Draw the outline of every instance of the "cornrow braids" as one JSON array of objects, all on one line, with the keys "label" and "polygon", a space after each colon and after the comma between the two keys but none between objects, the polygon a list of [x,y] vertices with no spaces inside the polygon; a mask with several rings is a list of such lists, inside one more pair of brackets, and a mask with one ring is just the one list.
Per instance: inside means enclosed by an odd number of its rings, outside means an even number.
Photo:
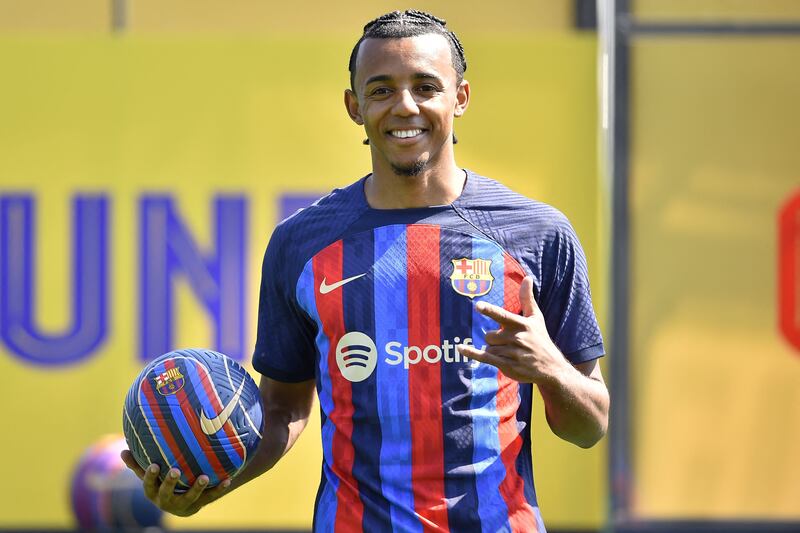
[{"label": "cornrow braids", "polygon": [[457,75],[457,82],[461,83],[467,67],[463,46],[455,34],[446,28],[446,21],[428,13],[416,10],[411,9],[404,11],[395,11],[382,15],[367,23],[364,27],[363,34],[352,50],[349,61],[349,69],[351,86],[354,90],[354,84],[357,54],[361,44],[365,39],[372,38],[384,39],[413,37],[432,33],[444,36],[450,44],[452,63]]}]

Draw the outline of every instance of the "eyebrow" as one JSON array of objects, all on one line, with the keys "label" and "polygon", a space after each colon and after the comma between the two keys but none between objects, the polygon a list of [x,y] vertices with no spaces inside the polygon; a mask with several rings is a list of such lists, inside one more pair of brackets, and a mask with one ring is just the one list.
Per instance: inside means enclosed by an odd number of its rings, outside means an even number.
[{"label": "eyebrow", "polygon": [[[412,79],[416,80],[425,79],[432,79],[441,82],[442,80],[437,76],[433,74],[423,72],[419,72],[412,75]],[[370,85],[371,83],[380,82],[391,81],[391,76],[384,74],[373,76],[366,80],[365,85]]]}]

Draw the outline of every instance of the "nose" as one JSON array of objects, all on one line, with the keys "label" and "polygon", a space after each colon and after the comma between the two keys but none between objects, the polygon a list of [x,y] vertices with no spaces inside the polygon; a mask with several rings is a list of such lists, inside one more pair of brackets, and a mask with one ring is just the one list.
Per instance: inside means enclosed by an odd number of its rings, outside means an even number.
[{"label": "nose", "polygon": [[395,115],[402,116],[410,116],[419,114],[419,109],[410,90],[405,89],[398,92],[398,98],[394,105],[392,110]]}]

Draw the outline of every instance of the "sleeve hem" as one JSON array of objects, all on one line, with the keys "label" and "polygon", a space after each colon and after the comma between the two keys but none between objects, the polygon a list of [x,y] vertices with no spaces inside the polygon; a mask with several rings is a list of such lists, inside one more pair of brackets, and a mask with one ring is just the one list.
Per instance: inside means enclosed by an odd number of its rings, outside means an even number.
[{"label": "sleeve hem", "polygon": [[578,350],[564,355],[573,365],[590,361],[604,356],[605,354],[604,344],[602,342],[595,345]]},{"label": "sleeve hem", "polygon": [[300,373],[289,372],[262,364],[258,364],[254,360],[253,365],[254,369],[265,377],[278,381],[292,383],[297,383],[314,379],[314,374],[308,375]]}]

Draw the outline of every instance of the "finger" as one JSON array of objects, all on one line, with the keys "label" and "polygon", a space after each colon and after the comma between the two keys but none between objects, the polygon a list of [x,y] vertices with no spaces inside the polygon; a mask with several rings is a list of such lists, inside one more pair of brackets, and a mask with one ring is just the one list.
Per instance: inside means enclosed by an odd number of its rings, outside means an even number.
[{"label": "finger", "polygon": [[492,346],[505,344],[503,336],[502,330],[490,330],[485,333],[484,338],[486,344]]},{"label": "finger", "polygon": [[188,491],[180,496],[180,500],[185,507],[188,507],[198,500],[208,485],[209,478],[205,475],[199,475],[194,484],[190,487]]},{"label": "finger", "polygon": [[176,486],[180,477],[180,471],[176,468],[171,468],[168,472],[158,491],[158,496],[161,502],[169,502],[174,495]]},{"label": "finger", "polygon": [[122,460],[128,468],[134,472],[140,480],[144,480],[145,472],[137,462],[130,451],[126,449],[121,452],[120,456]]},{"label": "finger", "polygon": [[476,310],[482,314],[494,320],[505,327],[525,327],[525,323],[522,317],[506,310],[501,307],[481,301],[475,304]]},{"label": "finger", "polygon": [[201,496],[198,501],[204,505],[213,501],[223,496],[229,489],[231,484],[231,480],[227,479],[222,482],[218,485],[214,487],[203,492]]},{"label": "finger", "polygon": [[515,340],[515,335],[507,330],[503,329],[504,330],[492,330],[485,333],[484,339],[487,345],[492,346],[502,346],[512,344]]},{"label": "finger", "polygon": [[523,316],[527,317],[532,316],[539,310],[533,292],[533,278],[530,276],[526,276],[523,280],[520,286],[520,302]]},{"label": "finger", "polygon": [[474,347],[475,346],[459,344],[456,347],[460,354],[468,358],[492,365],[499,368],[504,365],[505,361],[503,357],[486,350],[481,350]]},{"label": "finger", "polygon": [[150,464],[147,469],[144,476],[143,483],[144,492],[148,499],[155,501],[158,495],[159,487],[159,480],[158,478],[160,469],[157,464]]}]

